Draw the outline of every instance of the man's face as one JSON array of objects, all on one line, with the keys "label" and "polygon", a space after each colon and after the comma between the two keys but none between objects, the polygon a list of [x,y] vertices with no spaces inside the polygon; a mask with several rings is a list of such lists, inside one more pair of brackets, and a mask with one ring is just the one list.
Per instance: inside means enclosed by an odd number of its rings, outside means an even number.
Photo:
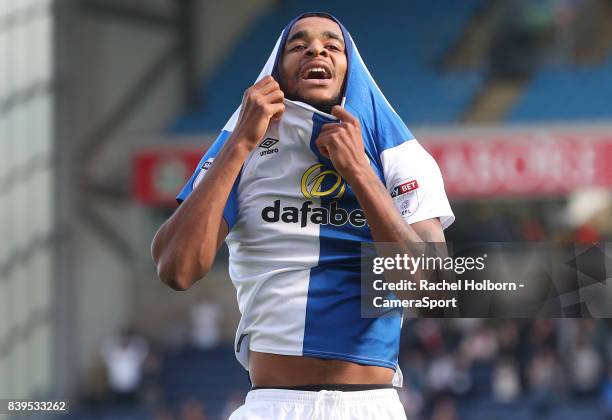
[{"label": "man's face", "polygon": [[296,22],[289,33],[280,64],[281,88],[288,99],[301,101],[309,104],[320,110],[329,113],[334,105],[339,104],[347,68],[347,60],[345,50],[345,45],[341,30],[338,24],[329,19],[321,17],[307,17]]}]

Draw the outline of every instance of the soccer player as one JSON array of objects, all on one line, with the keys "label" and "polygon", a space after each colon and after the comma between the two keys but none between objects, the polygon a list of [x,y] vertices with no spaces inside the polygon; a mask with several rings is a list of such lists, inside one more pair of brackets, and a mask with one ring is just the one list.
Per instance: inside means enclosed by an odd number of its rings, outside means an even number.
[{"label": "soccer player", "polygon": [[151,249],[161,279],[173,289],[184,290],[208,273],[222,241],[226,241],[230,251],[230,275],[235,286],[242,316],[236,336],[235,350],[237,358],[249,372],[253,387],[244,404],[230,419],[406,419],[394,385],[401,386],[401,373],[397,364],[402,316],[361,318],[360,291],[360,245],[374,241],[408,244],[444,241],[443,229],[455,219],[447,200],[438,166],[405,126],[374,82],[346,29],[333,17],[323,13],[309,13],[292,20],[282,33],[256,83],[245,91],[242,102],[177,198],[181,205],[156,233]]}]

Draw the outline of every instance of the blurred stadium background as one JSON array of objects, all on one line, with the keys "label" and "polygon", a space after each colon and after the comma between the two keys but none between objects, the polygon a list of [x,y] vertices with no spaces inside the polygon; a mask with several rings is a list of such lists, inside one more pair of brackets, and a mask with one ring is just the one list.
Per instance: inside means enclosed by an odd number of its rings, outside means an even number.
[{"label": "blurred stadium background", "polygon": [[[260,69],[281,29],[291,17],[309,9],[333,12],[349,28],[375,79],[407,124],[439,161],[458,221],[447,231],[448,241],[539,241],[588,242],[609,240],[612,233],[612,1],[608,0],[425,0],[395,1],[201,0],[0,0],[0,337],[0,398],[71,398],[74,419],[221,419],[241,402],[248,388],[247,375],[235,360],[231,349],[238,316],[234,290],[227,275],[227,252],[220,254],[214,273],[185,293],[174,292],[158,282],[148,249],[154,231],[173,210],[176,193]],[[400,363],[406,379],[401,394],[409,420],[612,419],[612,323],[608,320],[429,320],[406,322]]]}]

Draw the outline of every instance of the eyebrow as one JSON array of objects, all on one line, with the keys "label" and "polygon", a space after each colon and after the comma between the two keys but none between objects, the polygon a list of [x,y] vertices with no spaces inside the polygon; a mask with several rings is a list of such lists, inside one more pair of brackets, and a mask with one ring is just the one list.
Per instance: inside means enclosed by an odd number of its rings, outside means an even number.
[{"label": "eyebrow", "polygon": [[[287,44],[297,39],[304,39],[308,37],[308,31],[306,30],[301,30],[297,32],[290,36],[286,42]],[[341,36],[334,32],[330,31],[325,31],[322,33],[323,37],[324,37],[328,39],[332,39],[336,40],[340,42],[344,45],[344,42]]]}]

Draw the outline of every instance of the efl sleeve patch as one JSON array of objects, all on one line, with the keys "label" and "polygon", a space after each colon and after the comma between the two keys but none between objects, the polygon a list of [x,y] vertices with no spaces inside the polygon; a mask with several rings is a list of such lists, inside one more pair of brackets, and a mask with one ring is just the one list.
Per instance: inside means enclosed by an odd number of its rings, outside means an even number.
[{"label": "efl sleeve patch", "polygon": [[393,187],[391,191],[391,197],[394,198],[404,194],[408,193],[417,189],[418,188],[418,184],[417,180],[409,180]]},{"label": "efl sleeve patch", "polygon": [[445,193],[443,181],[438,165],[428,152],[415,140],[409,140],[393,148],[387,149],[381,153],[381,161],[387,188],[401,216],[410,224],[433,218],[439,218],[444,228],[448,227],[454,220],[454,216]]},{"label": "efl sleeve patch", "polygon": [[417,179],[406,179],[398,182],[394,184],[390,191],[390,194],[394,201],[398,209],[403,217],[409,216],[414,213],[419,203],[419,199],[417,191],[419,187]]}]

